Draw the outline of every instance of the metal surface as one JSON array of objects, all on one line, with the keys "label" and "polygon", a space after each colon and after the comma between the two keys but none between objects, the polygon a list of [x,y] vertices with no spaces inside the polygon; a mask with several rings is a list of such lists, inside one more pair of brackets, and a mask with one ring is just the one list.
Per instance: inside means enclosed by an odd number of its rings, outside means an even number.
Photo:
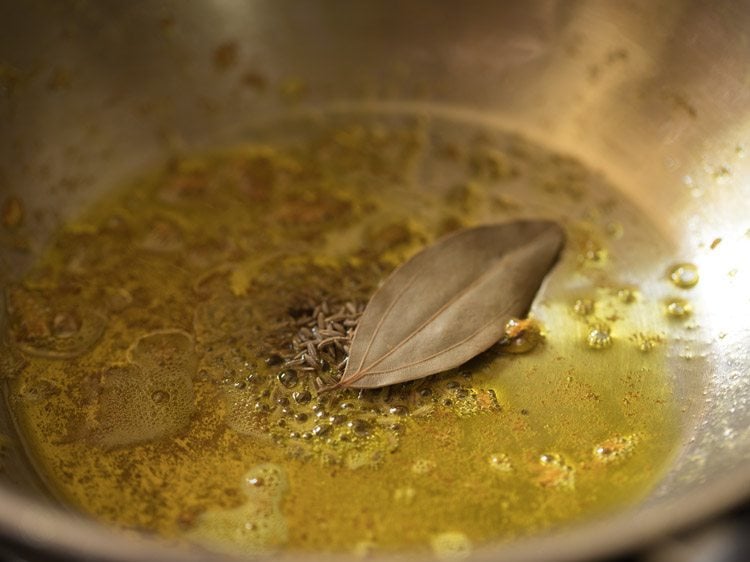
[{"label": "metal surface", "polygon": [[[750,264],[750,63],[750,3],[660,2],[537,2],[533,3],[335,2],[284,3],[268,1],[215,0],[203,2],[31,2],[0,5],[0,200],[12,194],[23,200],[27,216],[20,231],[3,235],[1,283],[21,274],[51,231],[84,204],[132,173],[178,149],[191,149],[240,138],[245,128],[293,108],[299,111],[343,110],[353,106],[390,111],[429,112],[501,126],[578,157],[602,171],[674,241],[682,259],[698,264],[702,276],[695,295],[696,329],[673,363],[685,406],[685,444],[660,487],[639,508],[557,534],[476,552],[476,559],[537,560],[575,559],[626,550],[705,519],[747,496],[750,491]],[[117,533],[44,503],[12,450],[2,462],[13,482],[0,486],[0,535],[31,548],[102,559],[186,559],[187,554]],[[0,435],[13,433],[0,419]],[[20,238],[30,243],[30,250],[17,248]]]}]

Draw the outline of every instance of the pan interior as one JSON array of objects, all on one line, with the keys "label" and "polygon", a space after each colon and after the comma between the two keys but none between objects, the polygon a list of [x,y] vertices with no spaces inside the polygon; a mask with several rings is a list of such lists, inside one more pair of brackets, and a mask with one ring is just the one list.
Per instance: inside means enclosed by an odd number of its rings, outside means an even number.
[{"label": "pan interior", "polygon": [[[122,196],[104,194],[131,181],[132,174],[154,169],[175,155],[202,154],[210,147],[258,144],[286,147],[276,115],[295,107],[308,116],[303,139],[333,107],[337,115],[364,106],[377,112],[450,122],[448,137],[466,138],[458,130],[499,131],[498,142],[512,130],[548,149],[546,154],[571,154],[590,170],[603,170],[616,200],[637,205],[633,212],[653,241],[640,246],[697,266],[700,281],[693,289],[669,292],[690,302],[693,314],[669,327],[660,368],[675,410],[677,454],[659,456],[667,473],[632,511],[570,528],[548,540],[535,535],[524,543],[502,544],[489,556],[511,559],[568,559],[623,550],[705,520],[748,495],[750,450],[748,270],[744,258],[750,249],[749,148],[750,89],[745,88],[750,11],[742,4],[631,2],[626,3],[572,2],[479,3],[458,13],[453,4],[419,0],[408,2],[308,3],[296,6],[265,0],[249,3],[163,1],[158,9],[145,9],[141,3],[103,2],[93,3],[34,1],[5,6],[0,23],[0,190],[3,222],[0,228],[0,281],[5,288],[25,282],[30,266],[50,261],[50,239],[61,239],[60,225],[80,221],[99,228],[107,206]],[[132,533],[116,534],[108,527],[48,507],[47,485],[37,475],[52,472],[29,464],[6,408],[0,408],[0,532],[27,545],[84,556],[128,560],[137,556]],[[1,339],[3,387],[17,387],[18,365],[30,359]],[[548,331],[545,345],[517,360],[532,361],[554,344],[551,319],[534,306]],[[653,262],[646,258],[616,267],[618,273]],[[617,338],[606,353],[620,354],[622,339]],[[643,280],[642,295],[659,294]],[[7,326],[6,307],[0,307],[0,325]],[[506,368],[503,384],[517,384]],[[148,551],[141,559],[155,560],[157,551]],[[657,285],[667,288],[663,270]]]},{"label": "pan interior", "polygon": [[[681,343],[695,326],[691,293],[700,275],[638,210],[599,174],[570,157],[541,147],[516,134],[428,112],[334,112],[313,118],[290,118],[248,134],[242,144],[204,153],[181,155],[107,196],[62,229],[26,278],[6,290],[12,348],[24,362],[9,384],[9,401],[37,469],[58,499],[112,525],[195,542],[229,552],[433,550],[443,554],[538,533],[630,505],[645,497],[661,478],[681,439],[680,381],[692,367]],[[569,238],[561,260],[531,309],[543,334],[493,349],[456,371],[378,391],[340,391],[318,397],[312,382],[317,373],[292,344],[304,338],[305,317],[353,318],[388,272],[424,245],[457,228],[524,217],[560,220]]]}]

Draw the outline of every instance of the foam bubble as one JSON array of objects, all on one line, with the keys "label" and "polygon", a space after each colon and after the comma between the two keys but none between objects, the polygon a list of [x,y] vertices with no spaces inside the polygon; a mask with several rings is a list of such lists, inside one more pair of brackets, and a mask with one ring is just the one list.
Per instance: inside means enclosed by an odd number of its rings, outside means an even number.
[{"label": "foam bubble", "polygon": [[433,551],[437,558],[447,560],[454,560],[467,558],[470,554],[472,549],[471,544],[468,538],[464,533],[458,532],[445,532],[433,536],[431,540],[431,546]]},{"label": "foam bubble", "polygon": [[280,505],[287,488],[287,480],[283,469],[276,464],[266,463],[252,468],[243,478],[243,490],[246,496],[246,503],[234,509],[209,511],[200,517],[196,526],[187,536],[193,540],[229,553],[242,554],[262,553],[273,552],[288,541],[288,530],[286,520],[280,509]]},{"label": "foam bubble", "polygon": [[430,459],[417,459],[412,465],[411,470],[413,474],[419,475],[423,475],[428,473],[435,469],[437,465],[436,462]]},{"label": "foam bubble", "polygon": [[375,552],[377,548],[377,544],[373,541],[367,540],[357,542],[354,547],[352,552],[355,557],[361,559],[368,558],[372,556]]},{"label": "foam bubble", "polygon": [[[193,391],[191,379],[196,369],[196,360],[191,337],[185,333],[175,330],[153,332],[139,339],[128,351],[129,364],[114,366],[107,370],[102,377],[94,431],[97,442],[106,447],[116,447],[157,440],[176,433],[188,424],[193,410]],[[153,396],[160,396],[158,401]]]}]

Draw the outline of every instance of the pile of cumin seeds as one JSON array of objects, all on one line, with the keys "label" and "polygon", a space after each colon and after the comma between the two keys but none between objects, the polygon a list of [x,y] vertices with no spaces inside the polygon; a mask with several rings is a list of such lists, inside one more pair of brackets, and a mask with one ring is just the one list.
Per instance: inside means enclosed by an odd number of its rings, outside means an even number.
[{"label": "pile of cumin seeds", "polygon": [[303,306],[290,309],[289,313],[292,319],[292,330],[296,329],[291,339],[291,353],[286,356],[282,356],[284,368],[298,370],[310,373],[317,388],[336,383],[341,377],[347,364],[351,342],[360,318],[365,308],[365,303],[349,301],[334,305],[327,300],[323,300],[318,303],[307,303]]}]

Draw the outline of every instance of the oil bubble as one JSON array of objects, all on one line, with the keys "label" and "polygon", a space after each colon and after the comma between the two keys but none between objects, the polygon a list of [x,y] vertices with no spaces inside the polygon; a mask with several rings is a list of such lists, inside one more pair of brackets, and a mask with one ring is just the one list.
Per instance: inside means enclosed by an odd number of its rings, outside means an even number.
[{"label": "oil bubble", "polygon": [[342,414],[335,414],[329,417],[329,422],[333,425],[341,425],[347,421],[347,416],[346,416]]},{"label": "oil bubble", "polygon": [[365,421],[360,419],[356,419],[347,423],[347,425],[351,430],[353,434],[359,437],[364,437],[370,434],[370,425]]},{"label": "oil bubble", "polygon": [[526,353],[534,349],[542,340],[541,330],[538,324],[532,319],[520,320],[512,317],[507,323],[504,330],[504,337],[500,340],[499,345],[501,350],[506,353],[519,354]]},{"label": "oil bubble", "polygon": [[669,274],[669,278],[676,287],[686,289],[694,287],[699,282],[699,276],[697,268],[694,264],[688,263],[681,263],[671,267]]},{"label": "oil bubble", "polygon": [[312,434],[317,437],[321,437],[327,435],[331,430],[332,426],[329,424],[320,424],[313,427]]},{"label": "oil bubble", "polygon": [[293,399],[299,404],[305,404],[309,403],[312,397],[311,393],[306,390],[302,391],[293,393]]},{"label": "oil bubble", "polygon": [[605,440],[595,446],[593,450],[594,459],[601,463],[607,464],[621,460],[631,455],[638,441],[637,435],[627,435],[625,436],[616,436]]},{"label": "oil bubble", "polygon": [[71,312],[63,312],[55,315],[52,321],[51,329],[53,334],[58,337],[65,338],[71,337],[80,330],[81,322],[77,315]]},{"label": "oil bubble", "polygon": [[633,334],[630,339],[634,342],[639,350],[645,353],[651,351],[664,341],[664,336],[661,334],[655,333],[657,334],[638,332]]},{"label": "oil bubble", "polygon": [[296,386],[298,381],[297,373],[292,369],[288,369],[279,373],[278,379],[281,384],[287,388],[292,388]]},{"label": "oil bubble", "polygon": [[584,244],[581,252],[578,257],[579,261],[584,265],[589,266],[601,266],[607,261],[608,255],[608,251],[602,246],[592,239],[588,239]]},{"label": "oil bubble", "polygon": [[571,490],[575,488],[575,470],[566,462],[562,456],[556,453],[545,453],[539,456],[539,463],[541,466],[541,470],[536,480],[538,485],[545,488],[549,487],[565,489]]},{"label": "oil bubble", "polygon": [[509,457],[503,453],[496,453],[489,456],[489,464],[492,469],[498,472],[504,473],[508,473],[513,471],[513,467]]},{"label": "oil bubble", "polygon": [[692,306],[690,302],[684,299],[678,298],[671,298],[665,304],[665,311],[668,316],[674,318],[686,318],[692,314]]},{"label": "oil bubble", "polygon": [[611,346],[612,340],[608,326],[600,325],[591,329],[586,338],[586,342],[589,348],[599,350]]},{"label": "oil bubble", "polygon": [[593,300],[589,299],[581,298],[583,299],[577,299],[573,305],[573,311],[576,315],[581,316],[588,316],[593,313],[595,308],[595,304]]},{"label": "oil bubble", "polygon": [[[246,484],[245,493],[251,496],[256,493],[264,495],[264,497],[271,495],[280,495],[287,489],[287,483],[285,473],[281,467],[270,463],[258,465],[246,473],[244,480]],[[256,492],[255,488],[263,487],[265,490]]]},{"label": "oil bubble", "polygon": [[539,460],[540,463],[546,465],[553,464],[561,462],[561,458],[559,456],[552,453],[545,453],[540,455]]},{"label": "oil bubble", "polygon": [[10,333],[15,344],[20,351],[27,355],[51,359],[67,359],[80,356],[95,346],[100,339],[107,324],[107,318],[97,310],[82,307],[75,310],[58,310],[59,304],[55,299],[55,295],[38,290],[31,290],[17,284],[6,289],[6,306],[9,317]]}]

